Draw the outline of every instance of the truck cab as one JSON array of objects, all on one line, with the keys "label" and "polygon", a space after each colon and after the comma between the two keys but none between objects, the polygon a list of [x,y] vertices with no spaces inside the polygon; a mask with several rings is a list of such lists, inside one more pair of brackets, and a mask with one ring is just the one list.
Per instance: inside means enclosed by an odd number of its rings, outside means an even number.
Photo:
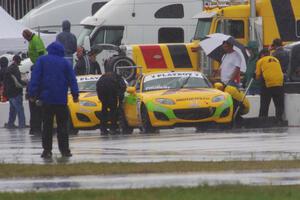
[{"label": "truck cab", "polygon": [[[245,45],[250,41],[250,33],[252,29],[254,31],[255,39],[261,48],[270,46],[275,38],[281,38],[284,43],[288,43],[298,41],[300,40],[300,0],[290,0],[284,1],[284,6],[282,1],[274,0],[256,0],[255,9],[256,17],[251,17],[250,12],[250,4],[234,5],[226,7],[207,9],[193,17],[199,20],[198,21],[194,37],[194,40],[201,40],[207,35],[215,33],[222,33],[233,36],[236,39],[241,43]],[[203,52],[200,52],[201,67],[210,74],[212,70],[218,68],[218,64],[212,61],[203,54]],[[251,27],[250,20],[255,21]]]}]

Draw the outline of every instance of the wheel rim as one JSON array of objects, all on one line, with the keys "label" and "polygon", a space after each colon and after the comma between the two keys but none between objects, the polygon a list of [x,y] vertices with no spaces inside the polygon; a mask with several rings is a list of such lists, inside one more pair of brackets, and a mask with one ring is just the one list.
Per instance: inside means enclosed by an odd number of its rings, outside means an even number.
[{"label": "wheel rim", "polygon": [[117,67],[127,66],[131,66],[132,64],[133,63],[128,63],[130,62],[126,59],[121,59],[117,61],[114,66],[114,71],[118,70],[119,74],[125,78],[127,80],[128,80],[132,79],[135,75],[135,70],[137,69],[133,68],[123,69],[118,69]]}]

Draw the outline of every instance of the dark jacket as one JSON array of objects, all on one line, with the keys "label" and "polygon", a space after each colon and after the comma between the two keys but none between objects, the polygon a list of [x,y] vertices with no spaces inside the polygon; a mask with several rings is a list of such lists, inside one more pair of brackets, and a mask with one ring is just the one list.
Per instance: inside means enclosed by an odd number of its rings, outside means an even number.
[{"label": "dark jacket", "polygon": [[283,47],[278,47],[272,54],[272,56],[276,57],[279,60],[282,70],[283,73],[286,73],[287,71],[288,66],[289,62],[289,56],[288,52],[283,49]]},{"label": "dark jacket", "polygon": [[97,61],[95,62],[91,62],[88,57],[88,56],[85,55],[79,59],[75,65],[74,69],[77,76],[78,75],[96,74],[101,74],[101,71],[100,66]]},{"label": "dark jacket", "polygon": [[21,80],[21,74],[18,65],[14,64],[13,64],[8,67],[6,72],[4,76],[4,96],[8,97],[9,98],[13,98],[19,95],[22,95],[23,93],[23,87],[27,86],[25,82]]},{"label": "dark jacket", "polygon": [[104,96],[118,97],[122,97],[123,96],[125,91],[126,91],[126,84],[124,80],[121,76],[117,74],[112,72],[108,72],[108,73],[103,74],[99,79],[96,84],[98,98],[100,99]]},{"label": "dark jacket", "polygon": [[34,97],[39,99],[43,102],[47,104],[54,104],[67,105],[67,100],[68,89],[70,86],[73,98],[78,98],[78,87],[74,71],[71,65],[64,57],[64,49],[62,45],[57,42],[53,42],[47,47],[48,55],[41,56],[37,61],[36,65],[33,70],[29,87],[29,97]]},{"label": "dark jacket", "polygon": [[65,51],[65,55],[66,57],[70,57],[76,52],[77,48],[77,41],[76,36],[72,33],[70,31],[70,27],[71,25],[69,21],[65,20],[62,25],[63,32],[59,33],[56,38],[56,41],[60,42],[64,47]]},{"label": "dark jacket", "polygon": [[1,57],[0,60],[0,86],[4,80],[4,76],[6,72],[8,65],[8,59],[5,57]]},{"label": "dark jacket", "polygon": [[[256,63],[259,57],[258,52],[258,46],[256,42],[251,41],[247,44],[247,48],[248,48],[252,50],[252,54],[251,55],[247,61],[247,67],[243,81],[243,84],[245,87],[248,86],[248,85],[254,74],[256,69]],[[250,88],[251,89],[260,89],[261,87],[261,80],[253,80],[252,84]]]}]

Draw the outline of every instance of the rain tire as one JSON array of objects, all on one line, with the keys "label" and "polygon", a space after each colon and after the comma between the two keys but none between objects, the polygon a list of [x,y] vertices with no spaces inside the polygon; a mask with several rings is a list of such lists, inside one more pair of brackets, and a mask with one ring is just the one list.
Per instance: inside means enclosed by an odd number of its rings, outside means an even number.
[{"label": "rain tire", "polygon": [[128,125],[125,115],[123,111],[122,110],[119,116],[119,127],[121,134],[125,135],[130,134],[134,133],[133,132],[133,128]]},{"label": "rain tire", "polygon": [[[117,67],[122,66],[135,66],[135,64],[133,60],[128,57],[124,56],[113,56],[107,61],[106,66],[106,71],[112,71],[116,72],[118,70]],[[119,69],[119,74],[126,79],[127,82],[129,82],[135,79],[136,79],[137,68],[130,68],[128,69]]]},{"label": "rain tire", "polygon": [[151,123],[149,116],[149,114],[145,106],[146,105],[142,105],[141,112],[141,125],[142,123],[141,129],[141,133],[146,134],[151,133],[153,133],[157,132],[157,128],[154,128]]}]

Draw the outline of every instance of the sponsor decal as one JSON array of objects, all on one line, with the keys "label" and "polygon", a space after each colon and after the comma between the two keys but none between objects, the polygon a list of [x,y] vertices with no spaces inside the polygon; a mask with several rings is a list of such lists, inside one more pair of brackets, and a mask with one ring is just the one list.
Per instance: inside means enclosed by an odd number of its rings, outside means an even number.
[{"label": "sponsor decal", "polygon": [[159,73],[148,75],[144,78],[144,82],[145,82],[157,79],[173,77],[177,77],[181,78],[186,77],[196,77],[203,78],[203,75],[199,72],[168,72],[166,73]]},{"label": "sponsor decal", "polygon": [[209,98],[207,97],[195,97],[191,98],[186,98],[176,99],[176,102],[184,101],[188,101],[203,100],[209,100]]},{"label": "sponsor decal", "polygon": [[157,55],[159,54],[155,55],[154,54],[153,59],[157,59],[156,60],[162,59],[162,55]]},{"label": "sponsor decal", "polygon": [[81,76],[77,77],[77,82],[81,82],[92,81],[96,81],[102,76],[100,75],[98,76]]}]

